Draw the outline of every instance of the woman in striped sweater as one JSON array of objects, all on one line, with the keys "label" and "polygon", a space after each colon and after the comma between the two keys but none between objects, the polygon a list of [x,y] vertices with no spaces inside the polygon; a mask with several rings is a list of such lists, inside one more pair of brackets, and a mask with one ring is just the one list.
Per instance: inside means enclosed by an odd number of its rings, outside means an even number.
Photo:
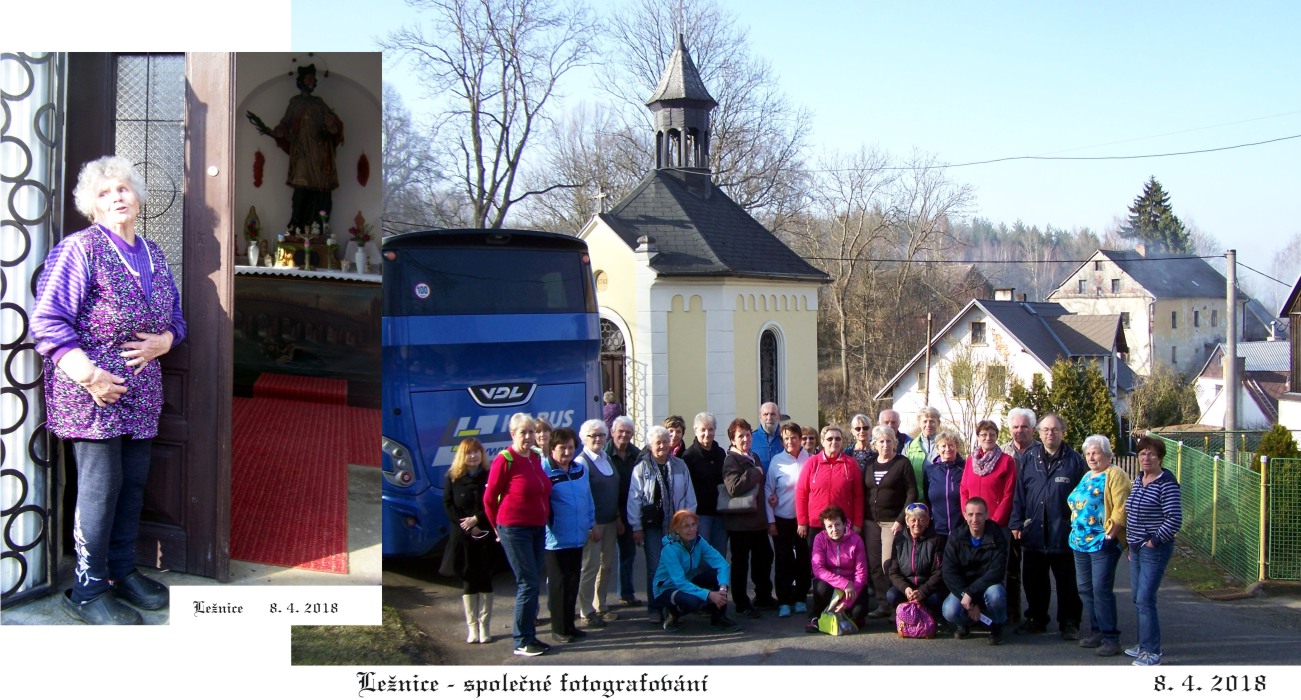
[{"label": "woman in striped sweater", "polygon": [[1172,554],[1175,535],[1182,525],[1181,497],[1179,485],[1172,473],[1161,466],[1165,452],[1164,441],[1144,436],[1137,445],[1141,473],[1136,478],[1125,504],[1127,540],[1130,548],[1129,554],[1134,600],[1137,610],[1140,643],[1124,652],[1135,659],[1134,666],[1160,666],[1162,656],[1160,628],[1156,605],[1156,593]]}]

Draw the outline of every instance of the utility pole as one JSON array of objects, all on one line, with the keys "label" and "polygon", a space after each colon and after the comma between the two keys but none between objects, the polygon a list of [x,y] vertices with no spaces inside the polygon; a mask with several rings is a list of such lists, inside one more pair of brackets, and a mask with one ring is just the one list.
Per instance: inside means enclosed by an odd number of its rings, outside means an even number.
[{"label": "utility pole", "polygon": [[931,347],[933,327],[933,314],[928,311],[927,316],[924,370],[925,381],[924,392],[924,405],[928,407],[931,405],[929,399],[931,380]]},{"label": "utility pole", "polygon": [[1240,383],[1238,373],[1237,350],[1238,321],[1237,315],[1236,276],[1236,249],[1231,249],[1226,252],[1227,264],[1226,287],[1226,303],[1227,339],[1225,352],[1222,359],[1225,397],[1225,459],[1237,465],[1235,435],[1233,434],[1238,428],[1238,398]]}]

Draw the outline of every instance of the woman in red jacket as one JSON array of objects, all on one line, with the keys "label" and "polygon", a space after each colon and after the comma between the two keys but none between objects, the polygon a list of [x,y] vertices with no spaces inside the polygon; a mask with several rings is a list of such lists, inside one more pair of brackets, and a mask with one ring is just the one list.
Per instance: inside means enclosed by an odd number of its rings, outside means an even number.
[{"label": "woman in red jacket", "polygon": [[543,470],[540,456],[533,449],[536,437],[536,425],[530,414],[518,413],[511,417],[508,425],[513,444],[495,456],[490,469],[484,497],[485,514],[495,529],[516,577],[517,589],[514,614],[514,655],[538,656],[550,648],[535,637],[535,624],[544,563],[545,529],[549,519],[551,482]]},{"label": "woman in red jacket", "polygon": [[808,539],[810,546],[824,525],[818,515],[828,506],[837,504],[851,519],[845,525],[862,534],[863,482],[861,471],[853,457],[843,452],[844,441],[843,429],[835,424],[822,429],[823,451],[811,457],[801,471],[795,494],[797,534]]},{"label": "woman in red jacket", "polygon": [[999,428],[993,421],[983,420],[977,424],[977,449],[967,458],[959,489],[962,508],[971,497],[979,496],[986,501],[989,512],[989,519],[1004,528],[1008,528],[1016,482],[1016,463],[1013,457],[1003,452],[997,443]]}]

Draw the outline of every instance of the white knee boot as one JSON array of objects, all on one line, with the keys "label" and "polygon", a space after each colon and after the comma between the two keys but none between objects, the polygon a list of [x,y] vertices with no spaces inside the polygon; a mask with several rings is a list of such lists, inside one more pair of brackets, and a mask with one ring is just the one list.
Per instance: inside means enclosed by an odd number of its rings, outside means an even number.
[{"label": "white knee boot", "polygon": [[468,630],[467,643],[476,643],[479,641],[478,614],[478,596],[474,594],[467,594],[462,596],[465,616]]},{"label": "white knee boot", "polygon": [[493,593],[482,593],[478,595],[478,621],[479,643],[489,643],[493,640],[490,632],[492,612]]}]

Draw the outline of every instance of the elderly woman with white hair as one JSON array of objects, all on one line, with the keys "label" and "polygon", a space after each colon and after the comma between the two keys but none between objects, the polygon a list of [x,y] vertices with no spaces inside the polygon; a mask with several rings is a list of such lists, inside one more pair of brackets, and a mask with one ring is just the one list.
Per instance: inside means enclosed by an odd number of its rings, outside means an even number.
[{"label": "elderly woman with white hair", "polygon": [[879,605],[866,616],[873,618],[886,617],[890,611],[886,604],[886,593],[892,586],[884,563],[892,557],[894,537],[905,530],[905,507],[918,501],[918,490],[912,465],[907,458],[897,453],[897,441],[894,429],[881,424],[872,430],[871,437],[876,456],[864,470],[864,510],[863,519],[869,571]]},{"label": "elderly woman with white hair", "polygon": [[1109,439],[1101,435],[1091,435],[1084,440],[1083,451],[1089,470],[1068,497],[1071,516],[1069,543],[1074,555],[1077,587],[1088,623],[1087,633],[1080,640],[1080,647],[1095,648],[1098,656],[1115,656],[1120,650],[1116,600],[1113,588],[1116,568],[1126,544],[1125,536],[1126,504],[1132,487],[1132,480],[1119,468],[1112,466],[1113,453]]},{"label": "elderly woman with white hair", "polygon": [[83,166],[73,195],[77,207],[93,224],[64,238],[48,255],[36,289],[36,304],[30,321],[37,352],[43,355],[48,430],[57,436],[71,441],[78,477],[74,540],[77,560],[74,586],[64,597],[69,614],[89,624],[142,624],[141,614],[121,602],[150,611],[168,605],[168,589],[136,570],[135,546],[151,459],[152,438],[156,437],[163,403],[162,370],[158,360],[185,337],[186,330],[175,280],[160,246],[137,235],[136,221],[147,193],[145,181],[128,159],[108,155]]},{"label": "elderly woman with white hair", "polygon": [[[634,542],[645,549],[647,591],[653,591],[653,581],[666,535],[666,526],[678,510],[696,511],[697,501],[686,464],[672,454],[670,430],[662,426],[652,426],[647,431],[647,444],[635,468],[627,496],[628,527],[633,531]],[[649,622],[658,626],[663,624],[663,610],[652,594],[648,599]]]},{"label": "elderly woman with white hair", "polygon": [[583,446],[574,459],[586,467],[594,508],[594,535],[584,546],[580,582],[577,601],[583,619],[588,627],[602,627],[608,622],[617,619],[617,614],[607,609],[607,599],[610,586],[615,578],[618,565],[616,551],[617,536],[625,529],[620,506],[627,491],[620,489],[620,477],[604,450],[609,435],[604,420],[590,419],[581,425],[578,436]]},{"label": "elderly woman with white hair", "polygon": [[551,481],[543,469],[541,456],[535,452],[536,423],[528,413],[516,413],[509,419],[508,428],[513,443],[495,456],[491,465],[484,497],[485,514],[495,530],[515,574],[517,588],[514,615],[514,655],[536,656],[546,652],[550,647],[537,639],[535,625],[545,562],[546,528],[550,518]]}]

